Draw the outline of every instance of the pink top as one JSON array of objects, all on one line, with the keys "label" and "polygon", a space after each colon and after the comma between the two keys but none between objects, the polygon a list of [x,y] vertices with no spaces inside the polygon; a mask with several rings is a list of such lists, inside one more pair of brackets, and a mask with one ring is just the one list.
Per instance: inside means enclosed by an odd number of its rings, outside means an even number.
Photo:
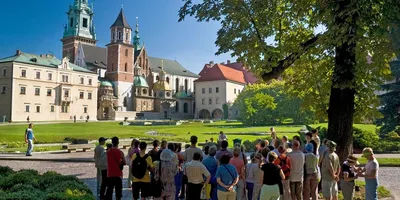
[{"label": "pink top", "polygon": [[239,157],[235,157],[230,160],[230,164],[234,165],[238,173],[240,178],[242,178],[244,175],[242,170],[244,167],[244,163],[243,159],[240,159]]},{"label": "pink top", "polygon": [[136,148],[132,147],[134,148],[131,147],[128,153],[128,154],[130,158],[134,155],[132,154],[140,153],[140,152],[139,148]]}]

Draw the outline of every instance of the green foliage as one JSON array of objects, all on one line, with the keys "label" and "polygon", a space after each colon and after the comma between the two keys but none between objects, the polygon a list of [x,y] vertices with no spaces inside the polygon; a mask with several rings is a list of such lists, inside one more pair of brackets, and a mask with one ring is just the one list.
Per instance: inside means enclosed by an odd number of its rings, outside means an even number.
[{"label": "green foliage", "polygon": [[242,93],[240,93],[235,101],[234,106],[238,108],[240,115],[239,119],[246,125],[263,125],[268,124],[283,123],[286,119],[291,118],[293,122],[298,124],[315,122],[314,113],[308,110],[300,109],[302,100],[296,97],[292,97],[286,93],[285,83],[282,81],[273,81],[269,84],[255,84],[247,86]]},{"label": "green foliage", "polygon": [[364,148],[369,147],[373,147],[377,146],[379,139],[378,133],[366,131],[353,127],[353,148],[361,150]]},{"label": "green foliage", "polygon": [[224,116],[223,114],[224,119],[228,119],[229,117],[229,105],[225,103],[224,105],[223,103],[222,109],[223,107],[223,112]]},{"label": "green foliage", "polygon": [[394,131],[389,132],[386,136],[386,138],[393,139],[400,139],[400,137],[398,133]]}]

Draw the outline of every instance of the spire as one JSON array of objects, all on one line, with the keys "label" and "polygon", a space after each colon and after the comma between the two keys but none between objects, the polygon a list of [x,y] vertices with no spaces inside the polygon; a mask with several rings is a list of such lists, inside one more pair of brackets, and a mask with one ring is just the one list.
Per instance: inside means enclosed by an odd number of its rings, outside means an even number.
[{"label": "spire", "polygon": [[65,38],[73,36],[79,36],[85,38],[91,39],[92,40],[96,40],[96,36],[93,24],[93,17],[94,13],[93,10],[93,6],[89,6],[89,0],[74,0],[74,1],[73,5],[70,5],[67,13],[68,17],[68,20],[64,27],[64,31],[63,38]]},{"label": "spire", "polygon": [[121,8],[120,12],[116,20],[111,27],[111,28],[114,27],[122,27],[126,28],[131,29],[131,28],[127,21],[123,11],[123,8]]},{"label": "spire", "polygon": [[135,34],[133,40],[133,44],[135,48],[135,50],[137,50],[141,49],[140,40],[139,32],[139,28],[138,17],[136,17],[136,25]]}]

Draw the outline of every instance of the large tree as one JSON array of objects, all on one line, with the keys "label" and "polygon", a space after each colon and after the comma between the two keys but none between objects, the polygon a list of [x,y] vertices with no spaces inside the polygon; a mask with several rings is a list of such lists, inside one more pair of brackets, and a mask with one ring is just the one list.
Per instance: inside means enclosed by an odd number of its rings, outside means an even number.
[{"label": "large tree", "polygon": [[216,43],[219,48],[216,54],[230,53],[248,66],[265,81],[280,77],[289,68],[301,69],[303,65],[319,65],[322,61],[331,66],[331,74],[325,74],[325,79],[329,79],[330,85],[329,100],[327,112],[329,122],[327,137],[338,143],[338,153],[342,161],[350,153],[352,141],[352,128],[355,109],[366,105],[361,104],[364,93],[369,94],[382,83],[382,76],[390,74],[390,69],[388,63],[393,57],[388,34],[390,26],[399,21],[400,6],[397,0],[195,0],[183,0],[184,4],[179,11],[180,22],[187,16],[194,16],[199,21],[215,20],[220,22],[222,26],[218,32]]}]

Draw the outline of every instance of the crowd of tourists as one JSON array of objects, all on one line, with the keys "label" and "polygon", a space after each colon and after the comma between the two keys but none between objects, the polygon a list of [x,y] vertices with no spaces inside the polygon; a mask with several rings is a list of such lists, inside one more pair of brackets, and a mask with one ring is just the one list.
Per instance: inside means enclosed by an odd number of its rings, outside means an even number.
[{"label": "crowd of tourists", "polygon": [[365,177],[366,185],[366,200],[377,199],[378,173],[379,165],[371,148],[365,148],[361,154],[369,161],[364,167],[360,167],[356,156],[350,155],[342,165],[336,152],[336,143],[325,139],[321,144],[317,129],[306,134],[306,143],[303,144],[297,135],[289,142],[288,137],[278,138],[273,128],[271,128],[272,140],[260,140],[256,146],[248,161],[244,148],[240,143],[234,144],[233,150],[228,148],[229,144],[227,136],[221,131],[216,144],[212,138],[201,148],[196,147],[198,140],[197,136],[190,136],[190,145],[185,146],[185,151],[181,152],[182,148],[181,144],[155,140],[151,150],[147,152],[147,143],[134,139],[126,157],[118,147],[120,140],[116,137],[112,138],[112,145],[107,145],[107,149],[104,149],[106,138],[101,137],[95,151],[95,163],[97,170],[97,193],[100,199],[111,200],[115,189],[116,199],[121,199],[123,184],[123,171],[124,165],[129,165],[128,183],[127,187],[132,189],[133,200],[142,199],[176,200],[180,199],[195,200],[205,199],[210,200],[267,200],[282,199],[287,200],[318,199],[318,195],[321,191],[324,199],[338,200],[339,185],[345,200],[353,199],[355,188],[355,180],[360,177]]}]

